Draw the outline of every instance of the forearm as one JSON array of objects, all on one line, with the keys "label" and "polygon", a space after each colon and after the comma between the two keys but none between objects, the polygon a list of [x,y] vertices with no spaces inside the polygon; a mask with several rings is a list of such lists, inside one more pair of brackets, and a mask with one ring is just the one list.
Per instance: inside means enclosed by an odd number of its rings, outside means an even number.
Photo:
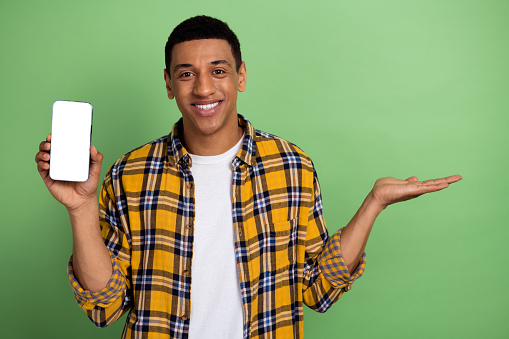
[{"label": "forearm", "polygon": [[354,216],[341,232],[341,253],[348,268],[349,273],[353,273],[357,266],[365,249],[366,244],[376,218],[383,209],[376,201],[373,196],[372,192],[370,192]]},{"label": "forearm", "polygon": [[73,210],[68,210],[72,226],[73,242],[73,258],[72,265],[75,276],[83,288],[92,292],[97,292],[104,288],[107,284],[112,274],[112,265],[108,249],[106,247],[101,232],[99,221],[99,212],[97,199],[94,199],[77,209]]}]

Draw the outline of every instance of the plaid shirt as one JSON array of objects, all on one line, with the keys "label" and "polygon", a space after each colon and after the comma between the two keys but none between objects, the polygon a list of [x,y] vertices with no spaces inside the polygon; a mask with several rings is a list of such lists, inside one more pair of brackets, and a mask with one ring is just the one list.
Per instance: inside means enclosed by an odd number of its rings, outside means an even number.
[{"label": "plaid shirt", "polygon": [[[239,123],[246,130],[242,148],[232,162],[233,180],[231,191],[236,259],[243,305],[244,338],[303,338],[303,303],[319,312],[325,312],[363,272],[365,265],[365,254],[353,275],[349,274],[340,252],[340,230],[329,238],[322,214],[322,204],[319,186],[312,162],[298,147],[282,139],[257,130],[243,117],[239,115]],[[180,120],[169,135],[127,153],[110,168],[105,178],[100,195],[100,222],[106,245],[110,252],[113,268],[113,275],[104,290],[93,293],[83,289],[73,274],[71,257],[68,268],[69,277],[78,303],[97,326],[104,327],[129,311],[122,338],[188,338],[189,323],[200,319],[190,319],[193,235],[194,225],[194,185],[191,169],[191,158],[179,140],[179,131],[182,127]]]}]

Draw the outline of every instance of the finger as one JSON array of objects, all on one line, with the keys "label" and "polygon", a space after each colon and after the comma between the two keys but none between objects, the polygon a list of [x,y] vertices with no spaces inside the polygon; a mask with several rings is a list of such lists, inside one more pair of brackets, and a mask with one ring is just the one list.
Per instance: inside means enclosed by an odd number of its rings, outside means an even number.
[{"label": "finger", "polygon": [[35,161],[38,162],[40,161],[49,162],[50,158],[50,154],[46,152],[40,151],[42,152],[38,152],[35,157]]},{"label": "finger", "polygon": [[91,161],[90,172],[91,176],[98,179],[100,175],[101,166],[102,164],[103,156],[100,152],[99,153],[93,144],[90,149]]},{"label": "finger", "polygon": [[37,165],[38,171],[41,172],[48,171],[50,166],[49,163],[49,161],[50,157],[48,153],[44,152],[38,152],[35,157],[35,161]]},{"label": "finger", "polygon": [[49,134],[48,135],[46,139],[47,142],[51,142],[51,133]]},{"label": "finger", "polygon": [[99,152],[98,151],[94,145],[91,145],[90,151],[91,157],[93,161],[102,161],[103,157],[103,155]]},{"label": "finger", "polygon": [[451,183],[459,181],[463,179],[461,175],[455,175],[447,177],[448,181],[448,183]]},{"label": "finger", "polygon": [[424,185],[436,185],[444,183],[451,183],[456,182],[462,179],[463,178],[459,175],[455,175],[451,176],[437,179],[432,179],[424,181],[423,181],[419,184]]},{"label": "finger", "polygon": [[37,163],[38,171],[41,172],[48,171],[50,166],[48,162],[40,161],[38,162]]},{"label": "finger", "polygon": [[51,143],[46,141],[44,141],[40,143],[39,147],[39,151],[42,151],[49,152],[51,148]]},{"label": "finger", "polygon": [[416,185],[415,188],[414,193],[419,195],[427,193],[435,192],[446,188],[450,185],[449,184],[445,182],[441,182],[443,183],[432,184],[422,185]]},{"label": "finger", "polygon": [[419,179],[415,176],[412,176],[408,178],[404,181],[411,182],[417,182],[418,180]]},{"label": "finger", "polygon": [[446,183],[435,184],[423,185],[419,183],[409,183],[409,184],[402,186],[400,191],[403,196],[409,196],[416,197],[420,195],[437,191],[448,187],[448,184]]},{"label": "finger", "polygon": [[49,175],[49,170],[50,166],[48,162],[41,161],[37,163],[37,168],[39,173],[41,177],[45,183],[47,185],[51,184],[52,180]]}]

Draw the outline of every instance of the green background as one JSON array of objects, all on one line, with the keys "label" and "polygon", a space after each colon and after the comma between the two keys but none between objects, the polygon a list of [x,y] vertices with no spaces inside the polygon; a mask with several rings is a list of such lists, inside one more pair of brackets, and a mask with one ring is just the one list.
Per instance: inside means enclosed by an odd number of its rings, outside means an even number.
[{"label": "green background", "polygon": [[96,329],[75,302],[65,272],[71,249],[71,233],[66,210],[49,195],[37,172],[34,158],[39,143],[50,131],[52,101],[60,99],[92,102],[94,109],[93,142],[105,156],[103,171],[125,152],[167,133],[180,114],[175,104],[167,99],[163,80],[164,44],[174,26],[191,15],[208,14],[225,20],[239,36],[248,76],[247,90],[239,96],[238,108],[256,127],[293,141],[311,156],[318,171],[324,198],[325,217],[331,233],[347,223],[377,178],[385,176],[431,178],[460,173],[465,180],[444,191],[390,207],[377,220],[367,247],[367,268],[363,277],[324,315],[305,309],[305,337],[310,338],[501,338],[509,337],[508,306],[508,195],[507,166],[509,87],[509,2],[492,0],[374,1],[94,1],[2,1],[0,8],[1,50],[0,54],[2,119],[1,204],[2,209],[0,326],[3,338],[119,338],[124,319],[105,329]]}]

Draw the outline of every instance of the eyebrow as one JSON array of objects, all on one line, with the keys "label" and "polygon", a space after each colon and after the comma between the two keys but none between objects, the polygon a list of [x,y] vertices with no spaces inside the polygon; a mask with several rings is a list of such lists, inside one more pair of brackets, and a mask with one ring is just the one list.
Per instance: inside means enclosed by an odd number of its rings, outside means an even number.
[{"label": "eyebrow", "polygon": [[213,65],[217,65],[224,64],[230,67],[231,67],[230,63],[228,61],[224,60],[215,60],[217,61],[212,61],[211,64]]},{"label": "eyebrow", "polygon": [[192,66],[192,64],[177,64],[174,69],[173,72],[174,73],[180,69],[187,68],[193,67]]},{"label": "eyebrow", "polygon": [[[174,73],[181,69],[194,67],[193,66],[192,64],[184,63],[182,64],[177,64],[174,68],[173,73]],[[220,59],[222,60],[215,60],[210,62],[211,65],[226,65],[230,67],[230,68],[232,67],[230,63],[226,60]]]}]

